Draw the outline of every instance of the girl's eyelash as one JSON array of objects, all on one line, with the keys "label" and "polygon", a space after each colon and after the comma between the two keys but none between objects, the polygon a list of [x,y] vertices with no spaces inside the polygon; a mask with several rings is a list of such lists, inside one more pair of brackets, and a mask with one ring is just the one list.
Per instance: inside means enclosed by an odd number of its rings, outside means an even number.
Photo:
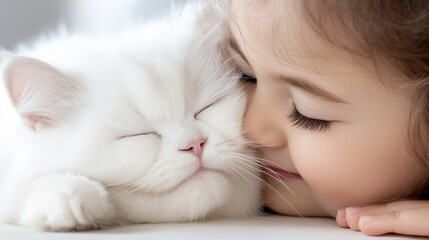
[{"label": "girl's eyelash", "polygon": [[329,129],[331,125],[330,121],[309,118],[303,115],[298,111],[296,107],[294,107],[293,112],[288,116],[291,120],[293,125],[304,129],[313,131],[324,132]]},{"label": "girl's eyelash", "polygon": [[255,84],[257,83],[257,79],[254,77],[244,72],[243,72],[241,76],[240,80],[244,82],[244,83]]},{"label": "girl's eyelash", "polygon": [[[294,126],[295,126],[308,130],[314,131],[323,132],[327,131],[330,127],[331,126],[331,122],[329,121],[317,119],[310,118],[303,115],[299,112],[295,106],[294,105],[293,111],[288,117],[290,118]],[[249,74],[245,73],[247,72],[242,72],[242,74],[240,80],[248,84],[255,84],[257,83],[257,79]]]}]

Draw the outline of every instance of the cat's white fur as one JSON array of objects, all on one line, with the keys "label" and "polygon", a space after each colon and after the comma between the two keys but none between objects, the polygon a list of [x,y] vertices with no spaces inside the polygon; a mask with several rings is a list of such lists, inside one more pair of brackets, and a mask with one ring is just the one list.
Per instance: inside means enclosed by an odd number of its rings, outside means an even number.
[{"label": "cat's white fur", "polygon": [[[237,75],[220,53],[219,46],[227,35],[219,9],[209,4],[191,5],[167,18],[144,25],[130,26],[119,33],[104,36],[63,34],[41,40],[31,46],[23,47],[13,53],[1,52],[0,127],[0,222],[16,224],[53,231],[82,230],[117,224],[131,223],[192,221],[215,217],[243,217],[257,214],[260,206],[260,185],[258,181],[259,170],[242,135],[242,118],[245,107],[245,94]],[[191,152],[190,143],[205,140],[201,160]]]}]

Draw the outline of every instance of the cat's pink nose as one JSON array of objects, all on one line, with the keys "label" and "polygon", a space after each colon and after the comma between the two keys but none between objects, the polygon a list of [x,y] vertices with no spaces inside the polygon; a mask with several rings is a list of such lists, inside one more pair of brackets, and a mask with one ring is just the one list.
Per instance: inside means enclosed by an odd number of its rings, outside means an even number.
[{"label": "cat's pink nose", "polygon": [[202,156],[204,143],[206,142],[206,139],[200,139],[193,141],[184,148],[178,150],[183,151],[185,151],[190,152],[196,156],[201,159]]}]

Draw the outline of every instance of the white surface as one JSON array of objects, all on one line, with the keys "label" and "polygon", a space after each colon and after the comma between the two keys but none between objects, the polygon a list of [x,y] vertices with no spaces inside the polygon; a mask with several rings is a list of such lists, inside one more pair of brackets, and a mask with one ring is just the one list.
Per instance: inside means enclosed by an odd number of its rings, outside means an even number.
[{"label": "white surface", "polygon": [[0,240],[51,240],[55,239],[68,240],[118,239],[123,240],[161,240],[168,239],[205,240],[232,239],[236,240],[243,239],[249,240],[254,239],[266,240],[289,239],[298,240],[313,239],[322,240],[326,239],[333,240],[375,239],[379,240],[392,239],[426,239],[424,238],[408,237],[396,235],[389,235],[375,238],[366,236],[361,233],[350,230],[337,227],[333,219],[311,218],[300,218],[277,216],[265,216],[242,220],[232,220],[228,219],[199,223],[171,224],[148,224],[120,227],[104,230],[85,232],[59,233],[40,232],[15,226],[7,225],[0,225]]}]

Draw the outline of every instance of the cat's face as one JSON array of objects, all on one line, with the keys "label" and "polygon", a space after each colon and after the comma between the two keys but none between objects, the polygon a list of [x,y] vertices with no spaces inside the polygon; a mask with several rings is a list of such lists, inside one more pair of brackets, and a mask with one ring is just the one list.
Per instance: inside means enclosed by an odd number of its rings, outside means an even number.
[{"label": "cat's face", "polygon": [[168,26],[151,35],[132,32],[131,36],[116,36],[101,44],[88,38],[76,43],[66,39],[64,47],[61,43],[45,46],[40,57],[36,51],[30,51],[28,55],[50,62],[49,64],[30,58],[14,57],[3,67],[6,84],[11,101],[26,124],[36,137],[38,156],[48,152],[47,156],[40,156],[40,166],[46,165],[49,171],[68,171],[89,177],[100,182],[110,190],[118,208],[127,209],[126,218],[133,221],[162,221],[199,219],[210,214],[215,215],[214,210],[219,209],[220,215],[241,216],[255,213],[259,205],[258,167],[242,135],[242,118],[247,98],[236,74],[226,59],[222,59],[219,49],[219,33],[202,34],[185,26],[175,32]]},{"label": "cat's face", "polygon": [[[96,86],[89,90],[89,94],[97,91],[98,99],[87,106],[86,118],[81,123],[85,133],[79,141],[86,142],[82,147],[82,157],[76,157],[83,160],[88,170],[86,174],[99,180],[121,194],[127,194],[131,191],[139,195],[152,196],[170,196],[172,200],[179,198],[200,199],[200,204],[206,205],[205,212],[228,202],[239,182],[247,185],[246,178],[255,183],[257,179],[250,174],[257,175],[255,162],[248,156],[250,152],[241,136],[241,121],[245,106],[245,96],[235,73],[221,62],[216,52],[208,55],[196,54],[191,58],[186,54],[171,62],[166,59],[159,62],[145,63],[135,59],[131,62],[125,58],[120,62],[126,62],[125,66],[115,66],[115,74],[109,74],[104,70],[96,77],[103,80],[104,87]],[[198,55],[206,58],[196,59]],[[203,200],[197,195],[204,195]],[[89,141],[88,136],[95,138]]]},{"label": "cat's face", "polygon": [[[107,75],[103,72],[98,77],[104,80],[104,88],[91,89],[89,93],[97,91],[100,101],[94,101],[88,107],[88,120],[97,124],[90,130],[96,138],[103,138],[108,147],[101,146],[101,151],[107,148],[111,153],[107,157],[111,163],[113,173],[122,168],[127,174],[116,175],[114,179],[110,176],[105,179],[107,184],[118,185],[126,185],[152,194],[170,192],[179,187],[192,177],[208,178],[212,175],[230,177],[237,171],[235,165],[242,161],[238,154],[249,152],[241,135],[241,121],[245,105],[245,95],[238,83],[238,76],[226,65],[222,66],[221,58],[213,52],[198,59],[194,57],[202,54],[193,54],[192,58],[187,54],[172,57],[178,58],[171,62],[167,59],[156,62],[143,62],[135,59],[131,62],[125,58],[120,61],[128,63],[124,67],[116,66],[116,75]],[[101,139],[94,139],[93,143],[98,144]],[[90,151],[98,149],[94,147]]]}]

